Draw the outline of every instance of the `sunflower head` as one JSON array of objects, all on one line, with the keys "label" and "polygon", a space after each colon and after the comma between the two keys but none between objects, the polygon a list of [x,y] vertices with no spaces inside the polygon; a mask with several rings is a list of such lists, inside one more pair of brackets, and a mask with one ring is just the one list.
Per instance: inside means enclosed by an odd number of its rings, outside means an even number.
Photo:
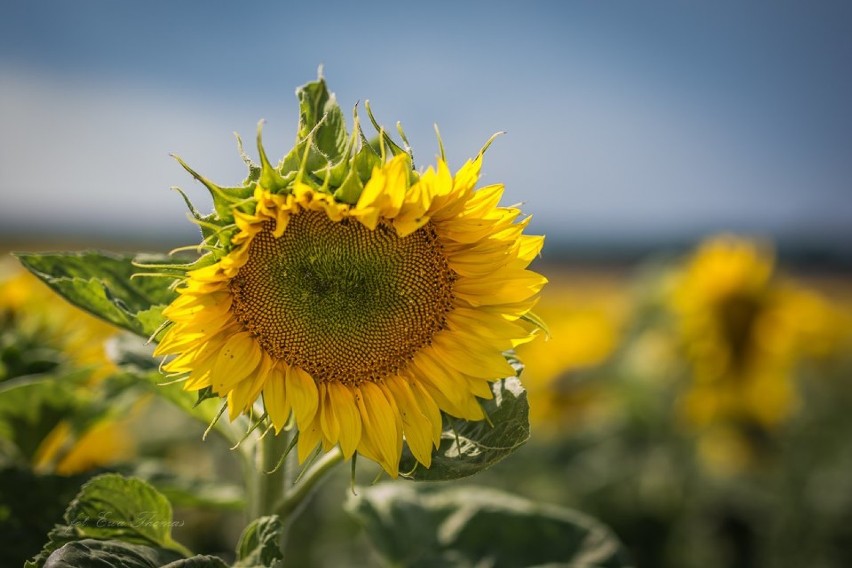
[{"label": "sunflower head", "polygon": [[774,260],[767,247],[746,239],[725,235],[704,241],[676,277],[671,299],[674,310],[680,317],[683,336],[697,351],[706,343],[706,349],[719,352],[713,357],[726,369],[722,373],[735,373],[749,367],[755,355],[755,348],[759,342],[757,325],[761,315],[772,300]]},{"label": "sunflower head", "polygon": [[793,298],[798,295],[789,284],[781,281],[775,272],[774,259],[767,246],[754,241],[725,234],[704,242],[673,280],[671,304],[677,319],[681,340],[692,367],[693,380],[681,403],[689,422],[702,426],[718,423],[731,423],[761,429],[774,427],[791,415],[798,402],[792,373],[797,359],[798,325],[787,316]]},{"label": "sunflower head", "polygon": [[396,476],[403,442],[426,468],[442,434],[442,412],[472,421],[485,418],[478,399],[493,396],[488,382],[515,374],[502,354],[533,337],[530,312],[546,279],[526,268],[542,247],[543,237],[522,235],[528,219],[519,220],[520,209],[499,206],[503,185],[476,188],[484,149],[453,175],[442,156],[424,172],[414,169],[412,156],[389,137],[367,111],[379,134],[376,142],[367,142],[355,114],[353,133],[347,134],[340,108],[322,79],[298,89],[301,112],[297,143],[275,167],[268,160],[258,131],[259,164],[242,154],[250,173],[241,186],[221,187],[183,166],[212,193],[215,212],[207,216],[192,212],[203,233],[205,254],[187,270],[177,289],[180,296],[163,312],[171,322],[155,353],[170,356],[163,369],[186,378],[186,389],[208,389],[227,400],[231,418],[260,407],[275,429],[298,428],[298,455],[303,461],[319,444],[326,450],[338,444],[347,458],[357,451]]}]

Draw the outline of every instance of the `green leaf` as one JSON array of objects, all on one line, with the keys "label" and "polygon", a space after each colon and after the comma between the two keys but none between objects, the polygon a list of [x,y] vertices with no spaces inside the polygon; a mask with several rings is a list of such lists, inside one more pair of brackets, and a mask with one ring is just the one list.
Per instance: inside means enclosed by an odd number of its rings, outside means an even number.
[{"label": "green leaf", "polygon": [[357,203],[364,188],[363,184],[360,179],[357,172],[357,168],[352,167],[349,171],[342,183],[334,193],[334,198],[338,201],[354,205]]},{"label": "green leaf", "polygon": [[172,508],[167,499],[149,484],[139,479],[127,478],[117,474],[104,474],[93,479],[84,485],[78,495],[70,504],[64,516],[66,523],[74,528],[82,536],[105,539],[116,539],[132,543],[156,545],[165,548],[176,548],[176,542],[171,538],[172,516]]},{"label": "green leaf", "polygon": [[283,566],[283,555],[280,548],[284,532],[284,526],[280,519],[277,515],[260,517],[249,524],[243,532],[236,550],[238,559],[233,568],[277,568]]},{"label": "green leaf", "polygon": [[398,145],[390,136],[384,128],[379,125],[372,112],[369,101],[365,101],[365,106],[368,116],[368,117],[376,131],[381,135],[386,145],[391,151],[393,156],[396,156],[402,154],[408,154],[410,158],[412,156]]},{"label": "green leaf", "polygon": [[[234,218],[233,211],[253,195],[256,184],[251,182],[246,185],[229,187],[219,186],[197,172],[178,156],[172,155],[186,171],[207,188],[211,195],[218,220],[228,222],[232,222]],[[196,219],[200,218],[186,195],[181,192],[191,212]],[[211,218],[203,218],[203,220],[216,222]],[[252,170],[250,166],[250,176]]]},{"label": "green leaf", "polygon": [[245,506],[244,490],[241,486],[221,481],[211,481],[203,479],[186,477],[175,473],[168,468],[164,467],[160,460],[147,460],[141,462],[137,462],[128,473],[151,484],[171,502],[173,506],[201,508],[213,508],[227,510],[244,510]]},{"label": "green leaf", "polygon": [[[172,562],[181,558],[173,551],[143,545],[131,544],[115,540],[108,540],[84,539],[65,544],[50,555],[44,564],[44,568],[109,568],[113,567],[132,568],[159,568],[163,566],[177,566]],[[199,568],[206,566],[216,567],[225,565],[219,560],[220,564],[196,564]]]},{"label": "green leaf", "polygon": [[437,566],[509,568],[548,566],[571,568],[627,568],[630,564],[620,543],[609,529],[594,519],[572,510],[533,502],[508,493],[480,487],[445,487],[392,483],[384,483],[368,488],[358,488],[357,495],[349,498],[346,508],[365,528],[371,541],[391,565],[415,568]]},{"label": "green leaf", "polygon": [[371,178],[375,167],[381,166],[381,157],[370,145],[366,144],[361,147],[353,159],[353,167],[356,171],[362,184],[367,183]]},{"label": "green leaf", "polygon": [[492,383],[493,399],[484,401],[482,406],[489,419],[473,422],[446,416],[440,447],[433,451],[431,467],[427,469],[418,463],[407,447],[404,447],[399,470],[402,476],[419,481],[436,481],[458,479],[473,475],[490,467],[515,451],[529,439],[529,408],[526,392],[516,376]]},{"label": "green leaf", "polygon": [[115,567],[130,568],[229,568],[222,560],[214,556],[199,555],[188,558],[180,558],[178,554],[171,550],[141,545],[131,544],[116,540],[85,539],[68,543],[52,553],[45,562],[44,568],[111,568]]},{"label": "green leaf", "polygon": [[[188,551],[171,537],[171,527],[177,524],[172,518],[172,508],[168,500],[148,483],[134,478],[127,478],[117,474],[104,474],[92,479],[82,486],[80,491],[65,511],[64,518],[65,524],[56,526],[48,535],[49,541],[38,556],[27,564],[28,568],[37,568],[55,565],[50,563],[56,553],[70,543],[85,541],[85,546],[76,545],[68,548],[64,554],[73,554],[75,559],[92,549],[96,559],[98,554],[120,554],[116,549],[103,550],[88,543],[89,538],[99,541],[118,541],[122,544],[139,545],[143,548],[152,548],[157,558],[168,555],[167,563],[187,555]],[[86,564],[56,564],[56,566],[86,566]],[[88,564],[96,567],[111,564]],[[119,562],[112,565],[126,565]]]},{"label": "green leaf", "polygon": [[[131,276],[140,270],[132,265],[133,257],[91,251],[74,253],[18,253],[17,257],[23,265],[69,302],[115,325],[146,337],[154,333],[161,322],[154,311],[171,302],[177,294],[169,288],[172,280],[168,278],[137,278],[131,280]],[[166,259],[166,262],[178,264],[178,260]]]},{"label": "green leaf", "polygon": [[161,568],[229,568],[220,558],[209,555],[197,555],[192,557],[179,560],[168,564]]},{"label": "green leaf", "polygon": [[[304,140],[313,132],[312,136],[314,147],[325,157],[324,161],[333,164],[338,162],[344,157],[348,136],[346,130],[344,116],[333,94],[329,92],[324,79],[320,78],[316,81],[308,83],[298,88],[296,93],[299,100],[300,116],[298,135],[298,141]],[[313,164],[309,163],[307,169],[312,170],[324,167],[326,163]]]}]

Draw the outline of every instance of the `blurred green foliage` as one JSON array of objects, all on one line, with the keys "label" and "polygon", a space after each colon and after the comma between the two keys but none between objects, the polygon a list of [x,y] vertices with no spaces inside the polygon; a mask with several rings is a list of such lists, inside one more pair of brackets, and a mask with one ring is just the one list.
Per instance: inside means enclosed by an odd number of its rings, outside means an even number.
[{"label": "blurred green foliage", "polygon": [[[547,323],[553,337],[519,347],[524,391],[511,384],[499,384],[509,417],[519,414],[514,424],[518,452],[474,478],[478,486],[458,488],[473,503],[462,512],[440,496],[456,486],[404,481],[372,486],[376,472],[361,465],[350,480],[349,471],[337,470],[314,494],[290,528],[282,559],[294,566],[411,565],[417,557],[428,565],[502,565],[469,543],[490,535],[509,566],[534,559],[525,547],[536,546],[543,562],[569,562],[542,535],[552,531],[557,541],[582,526],[568,509],[578,510],[610,527],[629,550],[629,561],[618,550],[600,566],[634,565],[640,568],[842,568],[852,565],[852,382],[852,280],[843,275],[790,275],[777,265],[768,244],[727,236],[709,240],[688,255],[650,259],[636,270],[587,269],[550,265],[540,269],[552,280],[537,311]],[[0,534],[1,564],[13,566],[37,553],[53,523],[59,522],[69,500],[89,477],[107,467],[147,479],[177,507],[175,539],[196,551],[248,566],[278,560],[281,550],[271,545],[285,530],[274,517],[252,524],[244,534],[239,465],[227,448],[236,441],[232,430],[200,447],[201,431],[218,409],[212,400],[199,407],[178,388],[153,387],[158,375],[147,350],[55,299],[33,278],[15,276],[3,282],[0,311]],[[482,448],[467,448],[492,464],[509,451],[489,444],[490,425],[472,424]],[[488,515],[497,510],[516,527],[538,527],[536,537],[523,538],[521,528],[506,537]],[[160,392],[179,412],[162,405],[134,411],[134,402]],[[461,444],[470,425],[459,423],[442,446],[445,454]],[[463,516],[453,538],[438,539],[442,522]],[[90,554],[89,541],[69,547],[67,554]],[[350,516],[341,515],[340,505],[348,492]],[[429,478],[429,471],[415,470],[411,461],[414,478]]]},{"label": "blurred green foliage", "polygon": [[768,244],[728,235],[707,240],[689,255],[651,259],[636,271],[615,276],[555,270],[538,310],[554,331],[552,340],[519,348],[519,357],[524,360],[533,422],[532,441],[496,475],[488,471],[483,482],[517,489],[528,497],[574,507],[607,522],[628,546],[639,568],[760,567],[800,567],[839,568],[852,565],[850,521],[852,514],[852,412],[852,281],[842,275],[794,278],[777,267]]}]

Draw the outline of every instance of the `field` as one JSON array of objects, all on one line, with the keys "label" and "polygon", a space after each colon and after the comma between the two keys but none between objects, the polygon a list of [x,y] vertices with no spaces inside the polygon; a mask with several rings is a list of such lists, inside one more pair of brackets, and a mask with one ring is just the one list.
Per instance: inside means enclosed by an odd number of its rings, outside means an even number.
[{"label": "field", "polygon": [[[724,235],[704,242],[685,254],[650,255],[640,262],[613,264],[586,262],[540,263],[536,268],[550,279],[536,311],[548,331],[516,351],[525,366],[521,378],[529,396],[532,439],[516,453],[475,478],[477,484],[513,492],[531,500],[573,508],[597,518],[615,530],[638,568],[759,567],[837,568],[852,564],[852,445],[852,383],[852,277],[841,271],[804,269],[778,263],[766,244]],[[241,531],[244,504],[239,468],[227,444],[214,437],[200,443],[204,428],[153,396],[113,397],[101,390],[117,372],[110,346],[117,340],[117,331],[68,305],[10,262],[2,270],[0,382],[8,389],[24,380],[50,376],[53,386],[22,402],[7,395],[0,402],[0,461],[4,480],[0,488],[0,538],[8,566],[34,555],[80,484],[97,472],[114,471],[145,477],[175,503],[175,535],[196,552],[226,555]],[[349,467],[341,468],[319,488],[292,526],[285,556],[298,567],[379,563],[357,524],[339,509],[350,493]],[[377,472],[371,465],[358,464],[357,482],[369,485]]]}]

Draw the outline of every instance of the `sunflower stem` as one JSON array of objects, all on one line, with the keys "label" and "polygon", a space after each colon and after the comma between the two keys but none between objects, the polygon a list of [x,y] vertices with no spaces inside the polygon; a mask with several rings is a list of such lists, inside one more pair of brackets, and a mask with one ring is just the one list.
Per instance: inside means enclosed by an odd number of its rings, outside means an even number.
[{"label": "sunflower stem", "polygon": [[285,523],[300,510],[300,507],[320,481],[339,463],[343,461],[343,454],[339,447],[335,447],[318,459],[310,470],[303,475],[301,479],[287,494],[282,496],[276,503],[273,512],[279,515]]},{"label": "sunflower stem", "polygon": [[284,496],[287,464],[283,463],[279,464],[280,459],[289,446],[290,436],[286,431],[277,436],[270,432],[261,438],[258,442],[253,484],[254,485],[251,497],[251,506],[249,512],[252,520],[267,515],[274,514],[275,504]]}]

